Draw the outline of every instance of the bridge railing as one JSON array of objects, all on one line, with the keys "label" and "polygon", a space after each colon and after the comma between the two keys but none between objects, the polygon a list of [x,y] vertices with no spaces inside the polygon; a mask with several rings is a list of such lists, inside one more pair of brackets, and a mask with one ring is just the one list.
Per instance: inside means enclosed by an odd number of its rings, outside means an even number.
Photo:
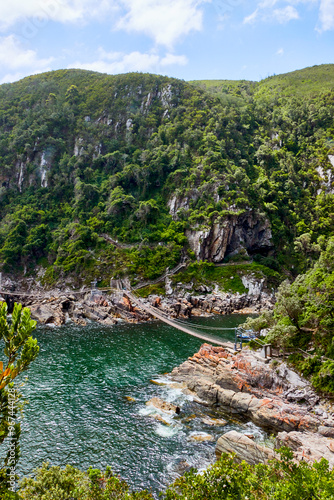
[{"label": "bridge railing", "polygon": [[236,327],[235,330],[235,350],[239,349],[238,348],[238,342],[240,346],[240,350],[241,348],[242,350],[243,342],[256,341],[256,337],[255,333],[251,330],[247,330],[244,328],[240,327]]},{"label": "bridge railing", "polygon": [[167,270],[163,275],[154,280],[152,280],[137,284],[131,289],[135,291],[146,286],[157,284],[162,281],[166,279],[166,277],[176,274],[179,270],[186,266],[186,262],[180,262],[176,267],[171,270]]}]

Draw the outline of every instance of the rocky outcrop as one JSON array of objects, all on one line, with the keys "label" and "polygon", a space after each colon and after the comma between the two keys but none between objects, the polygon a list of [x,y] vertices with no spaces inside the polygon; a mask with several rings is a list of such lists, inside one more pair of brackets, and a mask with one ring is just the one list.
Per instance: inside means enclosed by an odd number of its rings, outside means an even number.
[{"label": "rocky outcrop", "polygon": [[334,180],[333,167],[334,169],[334,155],[328,155],[328,159],[331,165],[331,167],[326,170],[321,166],[317,166],[316,170],[320,178],[320,184],[321,188],[317,191],[318,196],[323,191],[327,194],[333,194],[334,192],[333,184]]},{"label": "rocky outcrop", "polygon": [[265,218],[253,212],[249,212],[242,214],[232,214],[227,216],[225,220],[215,223],[210,227],[206,229],[191,229],[186,231],[186,235],[188,239],[190,247],[194,252],[198,260],[204,260],[216,263],[222,262],[225,256],[238,254],[246,251],[248,254],[261,253],[266,253],[273,248],[271,230],[269,221]]},{"label": "rocky outcrop", "polygon": [[233,430],[226,433],[219,438],[216,444],[216,456],[218,460],[223,453],[235,454],[234,460],[238,463],[244,460],[250,464],[266,463],[269,460],[274,459],[276,455],[272,449],[258,444],[256,442],[245,435]]},{"label": "rocky outcrop", "polygon": [[[7,279],[5,288],[11,293],[4,293],[3,300],[7,301],[10,311],[14,302],[20,302],[32,309],[32,317],[42,324],[51,324],[59,326],[70,320],[82,326],[86,325],[87,320],[99,322],[106,325],[113,324],[119,318],[129,322],[148,321],[152,317],[139,306],[133,305],[130,299],[124,296],[122,290],[111,295],[103,295],[98,293],[93,296],[89,291],[75,294],[52,290],[47,292],[40,288],[35,290],[34,287],[35,283],[24,283],[28,288],[23,295],[15,295],[16,285]],[[253,313],[272,308],[274,303],[274,296],[263,291],[258,294],[259,288],[253,287],[253,293],[236,294],[216,292],[212,293],[212,288],[202,285],[196,288],[194,296],[191,292],[192,284],[188,285],[178,284],[174,289],[170,286],[171,294],[166,296],[151,295],[146,299],[140,299],[144,304],[155,307],[172,318],[188,318],[192,316],[205,316],[211,314]],[[19,286],[20,292],[25,289]],[[199,296],[198,291],[204,292]]]},{"label": "rocky outcrop", "polygon": [[[293,432],[282,432],[277,435],[275,442],[275,449],[277,450],[283,446],[288,447],[293,451],[294,458],[298,461],[305,461],[311,463],[318,461],[324,458],[328,461],[330,468],[334,468],[334,440],[322,436],[316,433],[291,431]],[[224,453],[234,454],[234,461],[239,463],[243,460],[250,464],[264,463],[275,458],[279,458],[279,453],[270,448],[259,444],[242,433],[233,430],[222,435],[218,440],[216,444],[216,457],[219,458]]]},{"label": "rocky outcrop", "polygon": [[[98,295],[85,294],[81,297],[70,295],[53,296],[43,299],[34,298],[33,293],[31,296],[27,295],[24,299],[19,298],[20,302],[25,306],[29,306],[32,318],[43,324],[60,326],[70,320],[79,325],[84,326],[87,324],[87,320],[91,321],[95,321],[105,325],[111,325],[116,324],[118,319],[122,319],[131,322],[147,321],[149,316],[136,308],[132,306],[131,302],[126,297],[112,298]],[[13,295],[14,300],[16,295]]]},{"label": "rocky outcrop", "polygon": [[324,457],[329,463],[330,468],[334,468],[334,439],[329,438],[321,435],[308,432],[296,432],[294,431],[289,433],[285,432],[279,433],[276,440],[276,444],[277,448],[284,446],[289,447],[294,453],[294,457],[299,461],[305,461],[311,463],[315,461],[319,461]]},{"label": "rocky outcrop", "polygon": [[232,349],[220,347],[213,347],[205,343],[198,352],[179,367],[174,369],[171,375],[174,381],[182,382],[200,398],[209,403],[220,407],[226,412],[248,418],[261,427],[278,432],[285,431],[308,431],[315,432],[322,427],[334,428],[334,419],[332,413],[325,412],[319,405],[319,398],[308,383],[287,367],[285,363],[273,366],[260,357],[247,349],[235,354]]},{"label": "rocky outcrop", "polygon": [[[272,309],[275,301],[274,295],[266,292],[261,287],[261,283],[257,285],[250,278],[249,280],[252,287],[248,293],[241,294],[237,293],[233,294],[220,292],[216,293],[212,293],[212,288],[202,285],[194,290],[189,290],[192,286],[180,284],[166,296],[151,295],[146,299],[142,299],[145,304],[158,308],[163,312],[173,318],[187,318],[193,316],[199,316],[211,314],[223,314],[244,313],[248,314],[259,311]],[[204,293],[198,294],[199,291]]]},{"label": "rocky outcrop", "polygon": [[[308,382],[292,370],[283,362],[270,363],[248,349],[235,353],[232,344],[220,348],[204,344],[198,352],[179,367],[173,370],[171,376],[173,380],[186,385],[186,390],[191,391],[204,403],[220,408],[226,413],[251,420],[260,427],[277,433],[275,449],[286,446],[292,449],[296,460],[319,461],[323,456],[329,462],[330,468],[334,467],[334,409],[328,402],[320,401]],[[257,443],[251,437],[235,431],[228,431],[217,440],[216,451],[217,458],[223,453],[234,453],[236,462],[244,460],[252,465],[278,457],[272,449]]]},{"label": "rocky outcrop", "polygon": [[36,320],[37,320],[42,324],[54,324],[58,326],[64,324],[65,318],[64,314],[60,308],[55,307],[50,304],[38,304],[30,306],[31,313],[31,317]]}]

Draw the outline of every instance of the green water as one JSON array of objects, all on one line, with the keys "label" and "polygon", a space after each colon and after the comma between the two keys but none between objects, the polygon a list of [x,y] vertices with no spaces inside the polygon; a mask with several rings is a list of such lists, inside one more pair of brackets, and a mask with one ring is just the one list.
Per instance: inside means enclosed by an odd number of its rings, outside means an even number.
[{"label": "green water", "polygon": [[[30,403],[25,407],[25,415],[22,426],[22,456],[19,469],[20,474],[27,474],[47,460],[56,466],[70,464],[85,469],[91,465],[101,468],[109,465],[136,489],[144,487],[156,490],[163,487],[177,476],[179,462],[184,460],[190,465],[202,469],[214,460],[214,443],[199,443],[190,440],[192,433],[200,431],[207,432],[217,437],[228,429],[239,427],[233,422],[223,429],[210,429],[198,418],[185,422],[183,418],[196,412],[211,411],[197,405],[178,390],[152,384],[149,379],[158,379],[184,361],[199,349],[201,341],[156,321],[140,325],[131,325],[123,323],[110,327],[92,324],[86,327],[80,327],[70,324],[57,328],[38,328],[37,335],[40,347],[40,355],[29,371],[29,379],[22,391]],[[154,395],[181,405],[181,415],[168,427],[156,421],[147,414],[152,411],[144,404]],[[245,319],[236,315],[192,320],[197,323],[219,326],[235,326]],[[253,425],[249,424],[246,430],[261,434]],[[132,403],[126,400],[128,396],[136,400]],[[224,337],[232,341],[233,333]]]}]

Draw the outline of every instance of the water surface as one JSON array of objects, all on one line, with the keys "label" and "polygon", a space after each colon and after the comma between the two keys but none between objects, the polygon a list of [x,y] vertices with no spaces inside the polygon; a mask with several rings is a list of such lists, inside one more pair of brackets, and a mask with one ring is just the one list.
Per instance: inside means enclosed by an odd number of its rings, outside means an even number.
[{"label": "water surface", "polygon": [[[84,328],[70,324],[56,328],[39,327],[36,334],[40,347],[40,354],[27,373],[30,378],[23,389],[25,397],[29,399],[22,426],[22,455],[19,468],[20,474],[27,474],[47,460],[54,465],[64,465],[68,463],[83,469],[91,466],[104,468],[109,465],[135,489],[144,488],[160,489],[175,478],[181,462],[202,469],[214,460],[214,446],[217,437],[231,428],[239,428],[239,423],[231,422],[227,427],[213,429],[202,423],[200,418],[184,419],[200,412],[213,414],[213,410],[197,405],[177,389],[151,384],[150,379],[164,381],[164,375],[198,351],[202,341],[159,322],[134,325],[122,323],[108,328],[92,323]],[[155,395],[180,405],[182,409],[181,416],[169,421],[173,425],[167,426],[150,417],[151,409],[144,404]],[[206,325],[232,327],[245,320],[244,316],[233,315],[194,319],[189,322]],[[216,438],[211,444],[192,441],[191,436],[197,432],[208,432]],[[251,431],[260,437],[264,435],[251,423],[241,427],[244,432]],[[233,340],[233,333],[224,332],[223,338]],[[136,401],[130,402],[129,397]]]}]

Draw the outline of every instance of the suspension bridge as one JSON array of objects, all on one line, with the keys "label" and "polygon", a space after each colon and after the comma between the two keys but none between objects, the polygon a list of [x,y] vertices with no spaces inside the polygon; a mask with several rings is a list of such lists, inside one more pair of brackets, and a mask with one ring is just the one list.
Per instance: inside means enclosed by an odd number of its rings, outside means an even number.
[{"label": "suspension bridge", "polygon": [[[101,289],[96,289],[96,281],[92,283],[92,288],[90,289],[84,287],[80,290],[69,292],[72,294],[79,295],[83,295],[90,293],[92,301],[96,294],[101,294],[104,292],[110,292],[116,295],[124,295],[134,304],[139,308],[151,316],[187,334],[206,342],[227,348],[231,347],[229,342],[219,337],[202,330],[214,330],[225,334],[228,332],[234,336],[234,345],[236,350],[238,342],[241,349],[243,341],[248,341],[255,337],[253,333],[245,330],[240,327],[234,327],[228,328],[207,326],[192,323],[190,326],[188,321],[177,318],[172,318],[158,308],[145,303],[135,295],[136,291],[146,285],[159,282],[166,278],[166,276],[173,274],[183,267],[185,263],[181,262],[176,268],[170,271],[168,269],[163,276],[154,281],[140,284],[132,289],[128,280],[111,280],[111,286],[107,288]],[[20,297],[32,297],[35,299],[44,299],[48,297],[45,293],[9,291],[3,289],[0,284],[0,293],[5,296]]]},{"label": "suspension bridge", "polygon": [[235,341],[235,348],[237,348],[237,341],[240,341],[240,346],[242,349],[242,341],[251,339],[250,333],[239,327],[223,328],[211,327],[203,325],[192,325],[190,326],[188,322],[172,318],[168,316],[156,307],[144,303],[137,297],[136,297],[132,291],[123,291],[124,295],[133,303],[137,305],[141,309],[150,315],[171,326],[192,336],[200,339],[206,342],[220,346],[227,347],[231,345],[221,338],[208,333],[200,331],[204,329],[215,330],[227,333],[227,332],[234,333]]}]

